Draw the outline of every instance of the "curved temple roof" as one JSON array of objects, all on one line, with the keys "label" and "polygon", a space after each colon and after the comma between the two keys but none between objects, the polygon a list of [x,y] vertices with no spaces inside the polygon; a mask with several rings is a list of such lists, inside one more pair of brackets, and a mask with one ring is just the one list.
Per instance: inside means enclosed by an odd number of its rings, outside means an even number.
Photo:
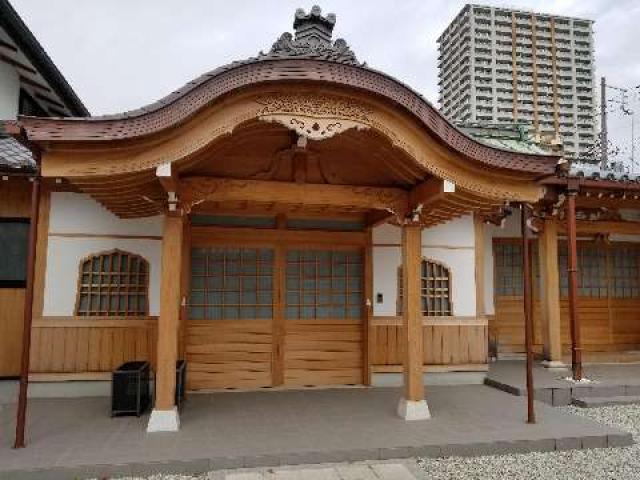
[{"label": "curved temple roof", "polygon": [[332,40],[332,32],[335,21],[335,15],[322,16],[319,7],[313,7],[309,14],[300,9],[296,12],[294,24],[295,34],[285,33],[274,43],[270,51],[249,59],[228,64],[203,75],[159,101],[139,109],[120,114],[85,118],[47,118],[21,117],[19,121],[29,140],[36,142],[101,141],[133,139],[159,132],[185,122],[199,111],[226,94],[250,85],[290,81],[311,81],[355,88],[383,97],[408,111],[442,142],[472,160],[491,167],[544,175],[554,174],[560,154],[519,153],[481,143],[454,126],[422,96],[394,78],[358,62],[355,55],[343,39]]}]

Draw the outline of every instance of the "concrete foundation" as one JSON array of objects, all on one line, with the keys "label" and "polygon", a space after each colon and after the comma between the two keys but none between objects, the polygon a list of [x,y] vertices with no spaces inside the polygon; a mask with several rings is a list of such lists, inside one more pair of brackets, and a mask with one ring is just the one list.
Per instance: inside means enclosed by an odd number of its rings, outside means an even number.
[{"label": "concrete foundation", "polygon": [[408,421],[427,420],[431,418],[430,412],[426,400],[414,401],[404,399],[406,398],[401,398],[398,405],[398,415],[405,420]]},{"label": "concrete foundation", "polygon": [[150,416],[147,428],[147,433],[162,432],[177,432],[180,428],[180,422],[177,407],[175,407],[171,410],[161,410],[153,409]]}]

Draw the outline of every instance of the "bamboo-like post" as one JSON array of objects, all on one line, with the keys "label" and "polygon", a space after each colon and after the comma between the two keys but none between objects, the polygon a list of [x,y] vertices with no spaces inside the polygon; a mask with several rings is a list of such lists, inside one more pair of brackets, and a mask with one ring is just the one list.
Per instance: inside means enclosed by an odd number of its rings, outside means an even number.
[{"label": "bamboo-like post", "polygon": [[14,448],[25,448],[25,431],[28,387],[28,381],[30,362],[31,332],[33,311],[33,303],[37,233],[39,218],[40,195],[41,179],[39,173],[32,180],[30,215],[30,223],[28,244],[26,282],[23,321],[23,335],[19,389]]},{"label": "bamboo-like post", "polygon": [[568,254],[569,308],[570,326],[572,349],[572,365],[573,379],[577,381],[582,380],[582,359],[580,331],[580,325],[578,315],[578,287],[577,246],[576,219],[575,208],[575,197],[577,192],[573,191],[569,191],[567,196],[566,209],[567,232]]},{"label": "bamboo-like post", "polygon": [[533,319],[532,296],[531,259],[529,239],[529,212],[527,204],[521,204],[521,230],[522,244],[523,266],[523,285],[524,307],[525,329],[526,361],[527,408],[527,423],[531,424],[536,423],[534,407],[533,357]]}]

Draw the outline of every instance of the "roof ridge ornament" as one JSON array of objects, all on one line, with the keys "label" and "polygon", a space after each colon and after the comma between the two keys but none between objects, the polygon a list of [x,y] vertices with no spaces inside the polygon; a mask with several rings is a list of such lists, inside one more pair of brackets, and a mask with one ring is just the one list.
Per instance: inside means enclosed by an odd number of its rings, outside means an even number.
[{"label": "roof ridge ornament", "polygon": [[332,34],[336,21],[336,15],[331,13],[323,17],[320,7],[315,5],[308,14],[301,8],[296,10],[293,24],[295,36],[289,32],[284,32],[274,44],[268,54],[261,53],[259,57],[261,60],[274,58],[303,57],[359,66],[361,65],[345,40],[340,38],[332,42]]}]

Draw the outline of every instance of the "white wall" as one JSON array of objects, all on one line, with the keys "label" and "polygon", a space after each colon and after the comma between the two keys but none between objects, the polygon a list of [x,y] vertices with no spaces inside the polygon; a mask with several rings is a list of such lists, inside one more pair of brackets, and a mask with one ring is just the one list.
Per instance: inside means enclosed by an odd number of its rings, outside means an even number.
[{"label": "white wall", "polygon": [[484,258],[485,263],[484,268],[484,291],[485,295],[484,304],[486,315],[493,315],[495,312],[494,299],[494,268],[493,245],[493,238],[518,238],[521,236],[520,213],[518,209],[513,209],[513,214],[506,218],[502,226],[500,227],[493,225],[484,225],[484,247],[485,251]]},{"label": "white wall", "polygon": [[[162,236],[162,217],[128,220],[119,219],[88,196],[83,194],[52,192],[45,284],[44,316],[70,316],[74,314],[80,260],[92,254],[113,249],[119,249],[140,255],[148,261],[150,267],[149,290],[149,314],[158,316],[161,254],[161,240],[147,237]],[[117,235],[125,238],[112,238]]]},{"label": "white wall", "polygon": [[[475,245],[473,220],[470,215],[439,226],[423,230],[422,237],[422,253],[424,257],[442,262],[450,268],[452,279],[452,292],[453,314],[457,316],[476,316],[475,265]],[[397,296],[397,269],[401,263],[401,229],[390,225],[383,225],[373,230],[373,264],[374,316],[395,316]],[[377,293],[383,293],[383,303],[376,303]]]},{"label": "white wall", "polygon": [[53,192],[51,201],[50,224],[50,233],[78,233],[102,235],[111,235],[115,234],[137,236],[162,236],[162,229],[163,225],[161,216],[133,219],[121,219],[117,217],[94,200],[88,195],[64,192]]},{"label": "white wall", "polygon": [[19,81],[19,76],[15,68],[5,63],[0,62],[0,120],[12,120],[17,117],[20,86]]}]

